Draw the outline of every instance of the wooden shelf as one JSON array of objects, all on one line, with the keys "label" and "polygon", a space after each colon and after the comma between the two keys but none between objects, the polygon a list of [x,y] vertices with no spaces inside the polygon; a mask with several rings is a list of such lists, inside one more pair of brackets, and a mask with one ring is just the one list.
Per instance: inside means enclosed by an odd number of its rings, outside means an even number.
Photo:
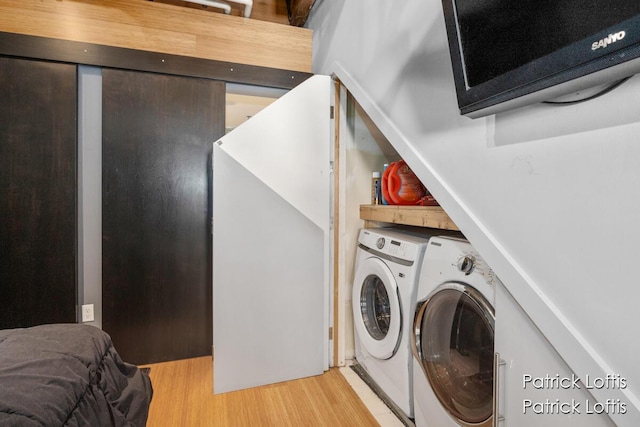
[{"label": "wooden shelf", "polygon": [[409,206],[387,205],[360,205],[360,219],[367,221],[372,221],[414,226],[434,228],[459,231],[460,230],[440,206]]}]

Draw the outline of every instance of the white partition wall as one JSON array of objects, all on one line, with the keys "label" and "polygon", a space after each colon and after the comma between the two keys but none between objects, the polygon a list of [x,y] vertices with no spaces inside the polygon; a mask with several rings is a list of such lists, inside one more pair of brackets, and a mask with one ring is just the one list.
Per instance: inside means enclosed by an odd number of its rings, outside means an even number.
[{"label": "white partition wall", "polygon": [[213,156],[213,267],[214,359],[214,394],[319,374],[328,368],[329,341],[328,332],[329,327],[331,175],[331,79],[326,76],[313,76],[214,144]]}]

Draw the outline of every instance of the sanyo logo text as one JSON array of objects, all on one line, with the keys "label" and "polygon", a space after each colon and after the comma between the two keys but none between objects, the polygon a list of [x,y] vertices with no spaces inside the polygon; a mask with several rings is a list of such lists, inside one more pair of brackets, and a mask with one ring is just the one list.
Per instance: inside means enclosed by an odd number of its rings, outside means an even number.
[{"label": "sanyo logo text", "polygon": [[621,40],[626,36],[626,31],[621,31],[613,34],[610,34],[605,38],[593,43],[591,49],[594,50],[601,48],[604,48],[611,44]]}]

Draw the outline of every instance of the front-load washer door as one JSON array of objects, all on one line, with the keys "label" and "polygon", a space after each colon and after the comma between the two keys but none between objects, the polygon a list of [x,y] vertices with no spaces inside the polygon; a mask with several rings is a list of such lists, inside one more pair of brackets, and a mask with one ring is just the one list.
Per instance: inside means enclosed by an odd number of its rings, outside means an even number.
[{"label": "front-load washer door", "polygon": [[399,345],[402,322],[402,316],[397,286],[392,273],[388,266],[378,258],[370,257],[358,266],[355,276],[352,299],[355,328],[361,343],[368,353],[379,359],[388,359],[394,355]]},{"label": "front-load washer door", "polygon": [[490,425],[492,421],[493,404],[494,328],[495,319],[493,309],[483,296],[474,288],[460,283],[445,283],[439,287],[423,302],[418,304],[414,327],[415,336],[413,352],[428,379],[434,393],[446,410],[461,424]]}]

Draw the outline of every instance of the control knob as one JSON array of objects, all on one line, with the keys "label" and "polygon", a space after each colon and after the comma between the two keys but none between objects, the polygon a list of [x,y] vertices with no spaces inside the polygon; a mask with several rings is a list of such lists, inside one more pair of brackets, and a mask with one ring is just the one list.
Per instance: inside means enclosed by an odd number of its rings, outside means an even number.
[{"label": "control knob", "polygon": [[457,266],[458,270],[466,275],[470,275],[473,270],[475,266],[475,259],[473,256],[469,255],[465,255],[458,261]]}]

